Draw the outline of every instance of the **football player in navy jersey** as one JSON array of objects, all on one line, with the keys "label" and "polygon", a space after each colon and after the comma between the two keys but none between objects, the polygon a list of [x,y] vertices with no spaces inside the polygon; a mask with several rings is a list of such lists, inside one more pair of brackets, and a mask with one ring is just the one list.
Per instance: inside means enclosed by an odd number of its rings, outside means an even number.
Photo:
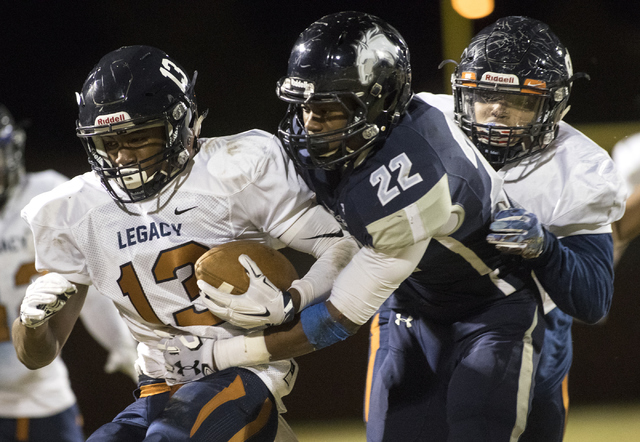
[{"label": "football player in navy jersey", "polygon": [[543,290],[545,318],[547,325],[530,414],[522,441],[554,442],[563,440],[568,404],[568,375],[572,360],[571,317],[594,324],[609,312],[613,293],[612,223],[621,217],[624,210],[625,192],[622,180],[607,152],[574,128],[561,121],[569,107],[568,101],[573,82],[584,74],[574,74],[568,51],[546,24],[530,18],[513,16],[499,19],[476,35],[465,50],[453,77],[453,96],[419,93],[418,97],[441,110],[456,121],[504,180],[504,188],[516,208],[500,213],[489,239],[503,252],[523,255],[522,263],[533,271]]},{"label": "football player in navy jersey", "polygon": [[[539,291],[529,269],[523,267],[517,258],[500,252],[486,240],[494,215],[509,204],[497,174],[454,122],[437,109],[412,96],[409,50],[403,38],[393,27],[377,17],[357,12],[341,12],[321,18],[300,35],[290,55],[287,75],[277,85],[278,96],[290,105],[279,127],[280,140],[318,199],[363,246],[338,277],[327,300],[304,308],[294,322],[255,333],[263,337],[269,354],[259,357],[251,348],[235,344],[248,338],[242,336],[214,343],[216,368],[269,361],[318,350],[347,338],[373,317],[370,360],[372,374],[365,405],[368,440],[515,441],[524,431],[544,331]],[[253,283],[245,294],[232,297],[200,281],[205,303],[217,315],[233,322],[242,317],[243,325],[260,310],[245,307],[262,287]],[[255,318],[256,327],[270,322]],[[262,308],[265,317],[274,312]],[[274,289],[273,298],[283,295]]]}]

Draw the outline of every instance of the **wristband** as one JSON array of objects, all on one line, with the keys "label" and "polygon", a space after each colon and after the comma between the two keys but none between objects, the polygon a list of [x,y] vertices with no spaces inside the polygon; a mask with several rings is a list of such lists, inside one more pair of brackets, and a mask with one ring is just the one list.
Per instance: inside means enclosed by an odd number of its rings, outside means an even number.
[{"label": "wristband", "polygon": [[266,347],[266,343],[262,331],[248,335],[242,335],[227,339],[219,340],[214,343],[213,350],[216,368],[220,371],[230,367],[259,365],[269,363],[271,356]]},{"label": "wristband", "polygon": [[335,320],[328,311],[325,302],[311,306],[301,312],[300,318],[303,330],[308,340],[313,346],[316,351],[346,339],[351,335],[344,326]]}]

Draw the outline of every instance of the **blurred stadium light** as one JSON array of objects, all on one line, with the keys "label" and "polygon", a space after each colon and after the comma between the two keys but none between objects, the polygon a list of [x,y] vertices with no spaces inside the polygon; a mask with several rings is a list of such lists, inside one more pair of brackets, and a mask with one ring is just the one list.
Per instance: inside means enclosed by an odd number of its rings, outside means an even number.
[{"label": "blurred stadium light", "polygon": [[494,8],[494,0],[451,0],[451,3],[454,10],[463,17],[469,19],[477,19],[485,17],[493,12]]}]

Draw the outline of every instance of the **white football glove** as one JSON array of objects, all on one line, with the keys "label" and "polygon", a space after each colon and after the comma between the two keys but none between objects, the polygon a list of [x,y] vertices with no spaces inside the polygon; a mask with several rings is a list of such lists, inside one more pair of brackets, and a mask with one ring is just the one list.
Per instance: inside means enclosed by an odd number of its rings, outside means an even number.
[{"label": "white football glove", "polygon": [[64,306],[70,296],[77,292],[76,286],[70,282],[64,277],[57,273],[48,273],[39,277],[27,287],[26,293],[21,305],[20,312],[20,320],[25,327],[34,328],[39,327],[47,321]]},{"label": "white football glove", "polygon": [[242,295],[233,295],[222,291],[201,280],[197,282],[201,292],[203,302],[214,315],[236,326],[248,329],[264,326],[278,325],[291,320],[294,315],[293,303],[289,292],[279,290],[261,271],[255,262],[244,253],[237,259],[245,269],[250,279],[249,289]]},{"label": "white football glove", "polygon": [[166,370],[165,379],[168,385],[182,384],[196,380],[215,372],[213,368],[213,347],[215,340],[208,338],[202,338],[192,335],[172,335],[155,329],[155,333],[163,339],[158,343],[157,348],[163,352]]}]

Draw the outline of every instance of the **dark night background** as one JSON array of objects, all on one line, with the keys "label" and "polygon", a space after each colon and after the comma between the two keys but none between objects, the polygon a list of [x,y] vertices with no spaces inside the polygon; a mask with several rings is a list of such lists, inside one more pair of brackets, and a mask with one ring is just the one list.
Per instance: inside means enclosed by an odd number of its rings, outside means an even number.
[{"label": "dark night background", "polygon": [[[343,10],[360,10],[380,16],[401,31],[411,49],[415,91],[448,92],[442,72],[436,67],[443,60],[439,1],[360,1],[220,0],[210,1],[178,0],[3,2],[0,99],[18,119],[28,124],[27,168],[34,171],[52,167],[70,176],[89,170],[85,154],[75,135],[76,104],[74,92],[79,91],[87,74],[103,55],[123,45],[144,44],[159,47],[179,62],[189,73],[198,70],[197,94],[200,110],[210,109],[203,127],[203,136],[226,135],[256,127],[273,132],[286,108],[275,96],[275,83],[285,72],[288,54],[299,33],[312,22],[326,14]],[[577,83],[572,92],[572,109],[565,119],[572,125],[640,121],[640,7],[633,1],[601,0],[518,0],[495,0],[496,9],[489,17],[473,22],[474,32],[504,15],[526,15],[547,22],[570,50],[575,70],[589,73],[591,80]],[[575,325],[575,358],[570,387],[573,404],[640,400],[638,306],[634,273],[640,259],[635,243],[621,262],[616,277],[616,295],[609,319],[597,326]],[[367,331],[363,329],[356,337],[316,354],[298,358],[302,370],[295,390],[287,400],[288,419],[360,418],[367,352]],[[106,356],[79,324],[62,355],[67,360],[89,433],[131,402],[133,385],[124,375],[104,375],[101,368]]]}]

